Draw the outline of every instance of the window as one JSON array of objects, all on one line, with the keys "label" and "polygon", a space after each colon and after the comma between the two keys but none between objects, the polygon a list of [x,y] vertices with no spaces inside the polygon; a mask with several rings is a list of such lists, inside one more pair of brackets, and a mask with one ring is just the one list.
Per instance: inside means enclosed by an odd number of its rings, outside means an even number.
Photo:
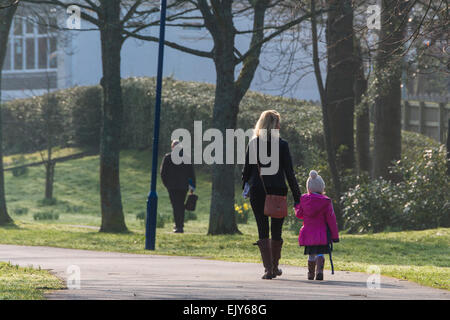
[{"label": "window", "polygon": [[4,64],[4,71],[8,72],[21,71],[42,71],[55,70],[57,67],[57,43],[56,34],[51,32],[45,25],[35,23],[22,17],[14,18]]}]

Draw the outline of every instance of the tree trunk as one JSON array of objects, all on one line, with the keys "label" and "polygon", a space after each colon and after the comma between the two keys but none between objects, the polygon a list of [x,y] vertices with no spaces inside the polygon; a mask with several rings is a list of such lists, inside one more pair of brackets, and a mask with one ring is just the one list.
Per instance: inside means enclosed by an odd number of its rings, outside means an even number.
[{"label": "tree trunk", "polygon": [[102,220],[100,232],[123,232],[127,231],[123,211],[121,196],[119,173],[120,138],[123,115],[123,107],[121,83],[121,49],[123,41],[120,28],[120,0],[101,0],[102,18],[105,21],[100,30],[102,49],[102,54],[103,76],[101,83],[103,90],[102,125],[101,132],[100,155],[100,187]]},{"label": "tree trunk", "polygon": [[371,167],[370,144],[370,121],[369,106],[364,101],[359,107],[357,111],[356,128],[356,145],[358,160],[358,168],[360,173],[364,172],[369,173],[371,172]]},{"label": "tree trunk", "polygon": [[389,172],[389,167],[397,160],[401,159],[401,88],[404,34],[405,34],[408,9],[408,3],[404,1],[386,1],[382,1],[381,17],[382,21],[379,47],[376,62],[376,68],[375,72],[376,80],[376,90],[374,120],[374,152],[373,175],[374,178],[382,177],[386,179],[394,180],[394,177]]},{"label": "tree trunk", "polygon": [[45,199],[49,200],[53,199],[53,189],[54,175],[54,171],[56,163],[50,159],[45,165],[46,169],[46,180],[45,195]]},{"label": "tree trunk", "polygon": [[449,175],[450,177],[450,118],[448,121],[447,144],[446,145],[447,151],[447,175]]},{"label": "tree trunk", "polygon": [[[235,67],[233,50],[234,48],[234,34],[225,34],[225,32],[235,32],[228,26],[220,36],[217,36],[215,46],[215,58],[214,58],[217,76],[216,83],[215,99],[213,113],[213,127],[220,130],[223,136],[226,137],[226,129],[235,129],[237,125],[237,117],[240,101],[236,101],[235,96],[236,91],[235,78]],[[214,235],[221,234],[230,234],[239,233],[235,217],[234,207],[235,199],[235,164],[227,164],[214,164],[212,170],[212,189],[209,227],[208,234]],[[223,154],[226,155],[225,144],[224,142],[223,150]]]},{"label": "tree trunk", "polygon": [[356,146],[358,161],[358,166],[359,172],[363,172],[370,173],[371,160],[370,157],[370,124],[369,107],[367,102],[362,100],[367,91],[368,82],[365,76],[361,50],[358,38],[354,40],[358,42],[355,47],[356,53],[356,60],[357,64],[356,73],[356,77],[354,87],[355,96],[356,116]]},{"label": "tree trunk", "polygon": [[325,147],[326,149],[328,163],[332,177],[334,193],[336,194],[336,199],[334,208],[337,220],[338,226],[342,226],[342,215],[340,207],[341,186],[341,182],[336,162],[336,153],[332,143],[332,133],[330,127],[330,117],[328,113],[328,106],[327,97],[321,73],[318,49],[318,40],[316,16],[315,0],[311,0],[311,26],[312,38],[314,71],[317,83],[321,101]]},{"label": "tree trunk", "polygon": [[329,5],[331,10],[328,14],[327,29],[327,46],[328,60],[326,88],[327,100],[327,105],[330,122],[331,137],[334,149],[337,154],[337,164],[340,169],[352,169],[355,167],[354,146],[354,94],[353,90],[354,80],[354,60],[353,56],[354,52],[353,47],[353,12],[351,0],[331,0]]},{"label": "tree trunk", "polygon": [[[49,200],[53,199],[53,190],[54,172],[55,164],[52,160],[53,136],[55,134],[54,129],[55,123],[56,104],[56,100],[52,94],[49,91],[47,94],[46,105],[44,108],[44,114],[46,126],[47,144],[47,160],[45,165],[46,171],[46,180],[45,195],[45,199]],[[47,90],[50,91],[50,89]]]},{"label": "tree trunk", "polygon": [[5,9],[0,10],[0,225],[4,225],[12,222],[12,220],[8,213],[6,203],[5,194],[5,190],[3,164],[3,157],[2,134],[2,126],[1,89],[1,85],[3,65],[7,47],[9,35],[10,30],[12,21],[17,8],[17,4],[13,6]]},{"label": "tree trunk", "polygon": [[[235,82],[235,73],[236,63],[234,54],[236,30],[233,24],[232,1],[226,1],[214,5],[217,15],[215,20],[207,19],[207,25],[214,39],[214,59],[217,77],[216,84],[215,101],[213,115],[213,126],[221,131],[225,138],[226,129],[236,129],[239,106],[250,86],[258,66],[262,47],[260,43],[264,37],[265,14],[270,0],[259,0],[252,3],[254,7],[253,33],[250,46],[254,49],[248,57],[244,59],[241,71],[237,80]],[[212,190],[209,227],[208,234],[214,235],[219,234],[229,234],[240,233],[236,223],[234,208],[235,194],[235,164],[225,164],[219,165],[215,164],[213,168],[212,181]],[[227,154],[224,146],[223,155]]]},{"label": "tree trunk", "polygon": [[[235,217],[234,207],[235,199],[235,183],[234,179],[235,173],[235,164],[227,164],[214,164],[212,170],[212,189],[209,226],[208,234],[214,235],[221,234],[230,234],[239,233]],[[226,134],[226,129],[236,128],[238,108],[233,101],[234,85],[234,81],[227,81],[227,79],[222,79],[217,82],[213,118],[213,127],[220,130],[225,138]],[[224,144],[223,154],[226,155],[225,144]],[[228,78],[222,74],[221,78]]]}]

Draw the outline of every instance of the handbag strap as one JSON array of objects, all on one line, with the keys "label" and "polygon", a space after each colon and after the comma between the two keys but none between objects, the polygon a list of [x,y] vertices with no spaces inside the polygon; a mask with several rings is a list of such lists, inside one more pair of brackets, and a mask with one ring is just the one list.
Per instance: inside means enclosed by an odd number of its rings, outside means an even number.
[{"label": "handbag strap", "polygon": [[266,195],[268,194],[265,185],[263,178],[261,174],[261,170],[258,159],[257,158],[257,163],[258,171],[263,187],[266,194]]},{"label": "handbag strap", "polygon": [[258,153],[259,141],[259,139],[256,144],[256,163],[258,168],[258,172],[262,183],[263,187],[264,190],[266,195],[268,194],[267,191],[263,178],[261,174],[261,169],[259,164],[258,155],[257,157]]}]

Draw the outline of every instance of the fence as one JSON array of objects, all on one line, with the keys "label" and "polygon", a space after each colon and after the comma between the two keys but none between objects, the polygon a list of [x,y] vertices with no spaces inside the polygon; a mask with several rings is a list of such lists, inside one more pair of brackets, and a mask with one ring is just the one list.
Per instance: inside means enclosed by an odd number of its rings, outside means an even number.
[{"label": "fence", "polygon": [[443,97],[430,99],[429,97],[406,97],[402,102],[402,128],[405,130],[421,133],[442,143],[445,143],[447,138],[448,122],[450,112],[450,108],[447,97]]}]

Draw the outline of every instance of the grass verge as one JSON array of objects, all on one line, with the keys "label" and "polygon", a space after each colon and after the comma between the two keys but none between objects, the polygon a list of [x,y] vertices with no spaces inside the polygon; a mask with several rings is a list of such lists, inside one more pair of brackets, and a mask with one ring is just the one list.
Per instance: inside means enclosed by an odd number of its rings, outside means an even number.
[{"label": "grass verge", "polygon": [[44,293],[51,290],[63,289],[62,281],[45,270],[39,270],[27,267],[25,268],[10,264],[11,263],[0,262],[0,300],[39,300],[44,299]]}]

